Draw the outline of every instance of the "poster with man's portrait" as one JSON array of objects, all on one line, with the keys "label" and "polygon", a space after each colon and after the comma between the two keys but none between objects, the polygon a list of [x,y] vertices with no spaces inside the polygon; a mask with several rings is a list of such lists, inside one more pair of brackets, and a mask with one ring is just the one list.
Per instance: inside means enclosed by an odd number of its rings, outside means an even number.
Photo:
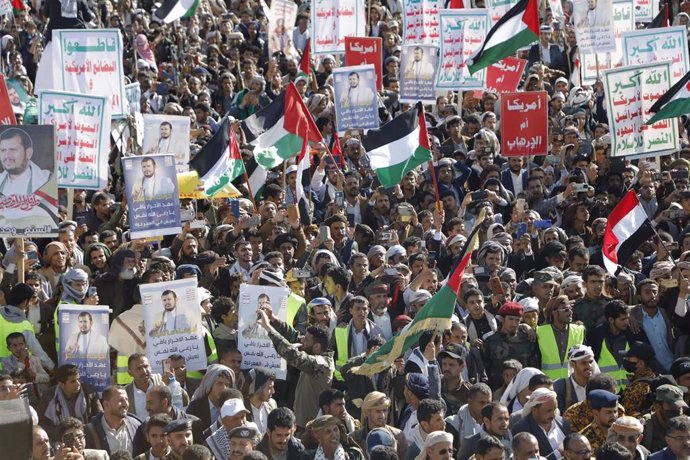
[{"label": "poster with man's portrait", "polygon": [[616,51],[616,46],[613,19],[613,0],[574,0],[574,15],[575,29],[578,46],[581,54],[590,54]]},{"label": "poster with man's portrait", "polygon": [[277,353],[267,333],[257,322],[257,309],[269,305],[275,317],[285,322],[287,315],[287,304],[289,293],[289,288],[241,284],[238,300],[238,348],[242,355],[242,369],[249,369],[260,366],[271,369],[279,379],[286,379],[287,364]]},{"label": "poster with man's portrait", "polygon": [[206,370],[207,364],[201,321],[200,303],[198,299],[197,281],[195,277],[172,281],[140,285],[139,288],[145,313],[144,318],[147,355],[152,367],[152,372],[162,373],[162,362],[173,354],[179,354],[184,356],[189,370]]},{"label": "poster with man's portrait", "polygon": [[108,338],[109,324],[109,306],[73,305],[60,305],[58,319],[59,317],[60,342],[59,365],[68,364],[73,364],[78,367],[82,382],[92,385],[99,391],[103,391],[110,383],[110,363]]},{"label": "poster with man's portrait", "polygon": [[429,45],[406,45],[402,47],[400,74],[400,102],[413,104],[419,101],[426,103],[434,103],[436,99],[434,88],[438,63],[438,47]]},{"label": "poster with man's portrait", "polygon": [[22,125],[20,126],[0,126],[0,236],[28,236],[38,237],[45,236],[58,236],[58,204],[57,181],[55,173],[55,129],[53,125]]},{"label": "poster with man's portrait", "polygon": [[180,233],[180,222],[179,195],[174,159],[173,155],[148,155],[123,158],[123,171],[125,179],[125,191],[128,202],[128,214],[131,234],[133,238],[146,238]]},{"label": "poster with man's portrait", "polygon": [[164,154],[171,154],[175,156],[175,161],[177,173],[181,173],[189,171],[190,144],[190,121],[189,117],[185,116],[161,115],[157,114],[143,114],[144,124],[143,151],[145,155]]},{"label": "poster with man's portrait", "polygon": [[334,69],[333,73],[337,130],[339,134],[343,134],[350,129],[375,129],[379,127],[378,106],[375,66],[371,64],[353,66]]}]

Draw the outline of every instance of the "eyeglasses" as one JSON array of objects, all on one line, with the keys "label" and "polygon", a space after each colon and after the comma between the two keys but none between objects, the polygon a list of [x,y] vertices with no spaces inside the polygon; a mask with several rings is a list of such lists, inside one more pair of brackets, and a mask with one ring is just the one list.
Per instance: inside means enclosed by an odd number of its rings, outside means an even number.
[{"label": "eyeglasses", "polygon": [[440,456],[441,455],[445,455],[449,453],[450,455],[454,455],[456,451],[454,448],[450,448],[448,449],[443,449],[438,452]]},{"label": "eyeglasses", "polygon": [[569,451],[576,455],[584,457],[584,456],[589,457],[592,455],[593,452],[590,448],[589,450],[573,451],[574,450]]}]

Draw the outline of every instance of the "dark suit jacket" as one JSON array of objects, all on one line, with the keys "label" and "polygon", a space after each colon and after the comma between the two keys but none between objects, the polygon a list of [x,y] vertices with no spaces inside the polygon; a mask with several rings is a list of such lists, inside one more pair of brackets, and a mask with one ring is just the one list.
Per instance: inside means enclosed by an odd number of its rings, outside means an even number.
[{"label": "dark suit jacket", "polygon": [[[551,446],[549,441],[544,432],[534,419],[531,413],[528,416],[524,417],[513,427],[511,431],[514,437],[517,433],[528,432],[534,435],[538,440],[540,456],[548,458],[553,452],[553,448]],[[560,416],[557,416],[554,421],[566,436],[570,433],[570,426],[567,420]]]},{"label": "dark suit jacket", "polygon": [[[568,376],[568,378],[562,378],[555,381],[553,385],[554,390],[557,394],[558,404],[559,409],[561,413],[564,413],[566,409],[577,402],[578,402],[576,393],[571,380]],[[566,397],[568,394],[569,398]]]},{"label": "dark suit jacket", "polygon": [[209,406],[209,402],[208,397],[204,397],[191,401],[187,408],[186,413],[190,415],[193,415],[201,420],[203,426],[206,427],[210,426],[216,420],[211,420],[211,414]]},{"label": "dark suit jacket", "polygon": [[[558,45],[551,44],[549,48],[550,58],[551,63],[548,67],[552,69],[560,70],[567,74],[567,66],[563,54]],[[541,62],[540,47],[540,43],[530,46],[527,68],[528,69],[536,62]]]},{"label": "dark suit jacket", "polygon": [[670,450],[671,449],[667,447],[663,449],[650,455],[647,459],[648,460],[676,460],[677,458],[675,454]]},{"label": "dark suit jacket", "polygon": [[[500,178],[501,182],[505,188],[515,195],[515,191],[513,185],[512,174],[509,168],[505,170],[501,171]],[[528,171],[523,169],[521,173],[523,191],[527,189]]]},{"label": "dark suit jacket", "polygon": [[[84,430],[86,438],[86,447],[90,449],[97,449],[107,451],[109,455],[114,454],[110,450],[106,435],[102,425],[102,421],[104,414],[100,413],[93,418],[89,424],[85,425]],[[126,430],[131,442],[133,442],[137,430],[142,423],[140,419],[133,414],[127,414],[125,421]]]}]

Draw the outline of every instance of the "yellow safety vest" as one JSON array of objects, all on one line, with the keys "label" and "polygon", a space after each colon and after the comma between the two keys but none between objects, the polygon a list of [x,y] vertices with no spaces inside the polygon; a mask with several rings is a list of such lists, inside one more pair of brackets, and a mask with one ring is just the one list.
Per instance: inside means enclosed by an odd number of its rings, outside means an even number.
[{"label": "yellow safety vest", "polygon": [[[601,372],[609,375],[615,379],[617,383],[617,392],[621,391],[628,383],[627,376],[627,372],[619,366],[613,355],[609,350],[606,343],[605,338],[602,342],[600,357],[598,363]],[[626,343],[625,351],[629,350],[629,345]]]},{"label": "yellow safety vest", "polygon": [[585,327],[577,324],[570,324],[568,328],[568,338],[565,356],[563,361],[561,360],[553,328],[551,324],[536,327],[536,333],[542,361],[541,366],[542,371],[550,378],[555,381],[555,380],[568,377],[568,366],[567,353],[573,346],[583,344],[585,337]]},{"label": "yellow safety vest", "polygon": [[291,292],[288,297],[286,323],[294,327],[294,319],[300,308],[305,302],[305,299]]},{"label": "yellow safety vest", "polygon": [[348,329],[346,325],[345,327],[337,327],[334,331],[337,349],[337,353],[335,365],[334,377],[340,381],[344,381],[339,369],[345,364],[346,364],[349,358],[348,335]]},{"label": "yellow safety vest", "polygon": [[[208,344],[211,352],[207,359],[207,365],[217,363],[218,359],[217,350],[216,346],[215,341],[211,333],[204,327],[204,338],[208,340]],[[187,377],[202,379],[203,375],[202,371],[187,371]]]}]

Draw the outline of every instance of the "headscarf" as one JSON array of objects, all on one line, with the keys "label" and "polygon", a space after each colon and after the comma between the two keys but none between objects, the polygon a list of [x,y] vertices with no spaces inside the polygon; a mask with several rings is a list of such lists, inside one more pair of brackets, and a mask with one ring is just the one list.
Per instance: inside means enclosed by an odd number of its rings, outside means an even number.
[{"label": "headscarf", "polygon": [[355,399],[352,401],[355,406],[361,409],[361,420],[363,426],[366,418],[364,411],[380,409],[388,409],[391,405],[391,401],[385,393],[377,391],[373,391],[368,393],[364,399]]},{"label": "headscarf", "polygon": [[59,251],[64,251],[67,256],[69,252],[66,246],[60,242],[54,241],[49,243],[48,243],[44,249],[43,255],[43,259],[42,261],[44,266],[50,266],[50,260],[55,253]]},{"label": "headscarf", "polygon": [[[571,363],[574,361],[579,361],[588,358],[594,359],[594,354],[592,348],[588,346],[580,344],[581,345],[573,345],[568,352],[568,375],[571,376],[574,370]],[[593,376],[598,374],[601,372],[599,367],[597,363],[593,359]]]},{"label": "headscarf", "polygon": [[532,393],[523,408],[523,417],[528,416],[531,412],[532,409],[536,406],[552,400],[555,401],[557,400],[557,395],[554,391],[547,388],[538,388]]},{"label": "headscarf", "polygon": [[501,398],[500,402],[507,405],[511,401],[517,397],[520,392],[527,388],[532,377],[536,375],[545,375],[541,370],[531,367],[527,367],[518,372],[508,385]]},{"label": "headscarf", "polygon": [[433,446],[442,442],[449,442],[452,444],[454,439],[452,434],[442,431],[436,431],[429,434],[426,438],[424,442],[424,447],[421,451],[419,455],[414,460],[426,460],[428,457],[428,449]]},{"label": "headscarf", "polygon": [[137,55],[155,68],[157,67],[155,57],[153,51],[150,46],[147,37],[143,34],[136,35],[135,42]]},{"label": "headscarf", "polygon": [[208,368],[199,385],[199,386],[193,394],[191,401],[192,401],[206,397],[210,392],[215,381],[220,377],[224,376],[229,378],[233,387],[235,383],[235,376],[233,370],[224,365],[216,364],[211,364]]},{"label": "headscarf", "polygon": [[[88,288],[88,275],[84,270],[77,268],[72,268],[65,273],[62,277],[62,282],[63,292],[61,298],[62,301],[72,303],[81,304],[86,296]],[[72,282],[85,282],[86,286],[83,291],[79,291],[73,288],[70,284]]]},{"label": "headscarf", "polygon": [[106,263],[109,263],[112,253],[109,247],[104,244],[100,242],[95,242],[90,245],[85,249],[84,254],[84,261],[89,268],[94,272],[96,271],[96,267],[92,264],[90,256],[91,252],[97,249],[102,249],[106,258]]}]

